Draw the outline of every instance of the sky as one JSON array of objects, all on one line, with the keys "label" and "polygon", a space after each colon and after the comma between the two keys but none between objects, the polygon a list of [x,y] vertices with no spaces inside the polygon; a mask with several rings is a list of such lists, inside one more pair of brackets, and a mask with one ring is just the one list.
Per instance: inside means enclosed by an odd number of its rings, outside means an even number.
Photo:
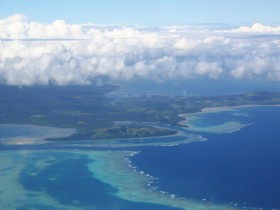
[{"label": "sky", "polygon": [[115,1],[102,0],[98,1],[30,0],[26,1],[0,0],[0,83],[11,85],[21,85],[52,84],[59,85],[78,84],[82,85],[90,84],[94,81],[115,80],[151,79],[158,82],[180,79],[190,80],[199,79],[220,80],[229,79],[238,81],[263,79],[280,82],[280,24],[278,12],[280,1],[268,0],[264,1],[258,0],[253,1],[229,0],[198,0],[194,1],[180,0],[153,0],[129,1],[125,0]]},{"label": "sky", "polygon": [[123,24],[132,25],[137,24],[151,26],[155,26],[173,24],[194,24],[211,23],[234,24],[252,24],[256,22],[260,22],[264,24],[278,24],[280,21],[279,11],[280,5],[280,0],[116,0],[41,0],[0,0],[0,18],[4,18],[13,14],[21,13],[26,15],[32,20],[42,22],[51,22],[58,19],[62,19],[69,23],[84,23],[89,22],[101,24]]}]

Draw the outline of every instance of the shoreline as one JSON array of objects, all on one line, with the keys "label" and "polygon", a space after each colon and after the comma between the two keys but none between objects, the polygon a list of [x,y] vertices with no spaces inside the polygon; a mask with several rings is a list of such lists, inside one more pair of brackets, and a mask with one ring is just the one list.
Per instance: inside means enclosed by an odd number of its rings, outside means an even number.
[{"label": "shoreline", "polygon": [[[259,107],[270,107],[268,106],[275,107],[280,107],[280,104],[274,105],[265,105],[253,104],[249,104],[247,105],[229,106],[214,107],[210,107],[202,108],[200,111],[191,113],[183,113],[178,115],[179,117],[183,117],[184,119],[184,120],[179,122],[178,125],[182,126],[181,125],[180,123],[188,119],[186,119],[186,115],[192,115],[197,114],[210,113],[224,111],[230,111],[234,109],[242,108]],[[185,126],[189,126],[187,125],[182,125]]]},{"label": "shoreline", "polygon": [[251,104],[251,105],[249,104],[247,105],[230,106],[216,107],[203,108],[200,112],[195,112],[197,113],[201,113],[216,112],[226,110],[224,111],[229,110],[241,108],[259,107],[266,107],[270,106],[273,107],[277,107],[279,106],[280,108],[280,104],[274,105],[267,105]]},{"label": "shoreline", "polygon": [[[192,113],[180,114],[179,117],[185,118],[177,124],[185,127],[191,131],[200,132],[204,132],[218,134],[232,133],[240,130],[243,128],[248,126],[252,124],[252,123],[243,124],[238,121],[230,121],[217,125],[215,125],[207,127],[201,127],[193,125],[192,126],[192,121],[190,118],[207,113],[214,113],[226,111],[231,111],[236,110],[241,108],[260,107],[280,107],[280,104],[274,105],[265,105],[253,104],[250,104],[246,105],[233,106],[213,107],[208,107],[201,109],[201,111]],[[234,126],[232,129],[228,128],[222,128],[225,126],[231,124]]]}]

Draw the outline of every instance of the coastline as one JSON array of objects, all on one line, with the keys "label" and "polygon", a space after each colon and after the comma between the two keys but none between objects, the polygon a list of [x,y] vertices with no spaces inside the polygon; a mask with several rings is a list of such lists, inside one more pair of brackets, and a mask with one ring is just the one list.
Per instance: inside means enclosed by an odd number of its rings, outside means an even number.
[{"label": "coastline", "polygon": [[186,115],[194,114],[207,113],[212,112],[227,111],[227,110],[229,111],[234,109],[252,107],[264,107],[269,106],[276,107],[280,106],[280,104],[274,105],[267,105],[253,104],[250,104],[246,105],[230,106],[213,107],[207,107],[203,108],[199,111],[197,112],[183,113],[178,115],[178,116],[183,117]]},{"label": "coastline", "polygon": [[203,108],[200,112],[196,112],[196,113],[215,112],[224,111],[229,110],[229,111],[233,109],[243,108],[258,107],[263,107],[270,106],[275,107],[280,106],[280,104],[274,105],[265,105],[253,104],[249,104],[247,105],[231,106],[215,107]]},{"label": "coastline", "polygon": [[189,126],[188,124],[180,124],[187,121],[187,117],[191,115],[194,115],[208,113],[212,113],[224,111],[229,111],[240,108],[260,107],[280,107],[280,104],[274,105],[266,105],[252,104],[248,104],[248,105],[230,106],[213,107],[209,107],[203,108],[199,111],[198,112],[186,113],[179,114],[178,116],[184,118],[184,120],[180,121],[178,124],[178,125],[186,127],[190,127]]},{"label": "coastline", "polygon": [[193,113],[180,114],[179,117],[181,117],[185,119],[181,121],[178,124],[178,125],[186,127],[188,130],[196,132],[202,132],[218,134],[231,133],[238,131],[244,128],[245,127],[249,126],[253,123],[242,123],[238,121],[234,120],[235,121],[228,121],[217,125],[209,126],[197,126],[192,124],[192,121],[194,121],[199,118],[200,115],[208,113],[214,113],[226,111],[231,111],[236,110],[241,108],[260,107],[280,107],[280,105],[279,104],[275,105],[265,105],[253,104],[249,104],[247,105],[234,106],[214,107],[208,107],[201,109],[201,111]]}]

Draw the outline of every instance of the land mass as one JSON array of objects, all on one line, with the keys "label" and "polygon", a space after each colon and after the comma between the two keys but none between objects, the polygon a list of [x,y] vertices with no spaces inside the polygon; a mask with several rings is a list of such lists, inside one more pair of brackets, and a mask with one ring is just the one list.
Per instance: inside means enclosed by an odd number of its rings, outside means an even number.
[{"label": "land mass", "polygon": [[177,133],[176,131],[161,128],[149,127],[136,127],[116,126],[111,126],[113,127],[105,128],[99,128],[86,132],[82,132],[74,134],[68,137],[58,138],[48,138],[45,140],[51,141],[68,140],[66,141],[73,140],[81,139],[88,140],[92,140],[113,139],[119,139],[134,138],[138,138],[151,137],[160,136],[173,135]]},{"label": "land mass", "polygon": [[[248,105],[275,105],[280,104],[280,93],[263,91],[264,92],[254,92],[234,95],[203,97],[169,96],[158,95],[123,98],[113,99],[106,95],[119,87],[112,85],[105,85],[103,86],[69,86],[65,87],[53,86],[18,87],[10,86],[0,86],[0,124],[26,124],[50,126],[65,128],[76,128],[77,132],[71,136],[66,138],[48,139],[49,140],[88,140],[149,137],[171,135],[177,133],[174,131],[155,126],[146,126],[145,121],[155,125],[160,125],[165,124],[183,126],[178,123],[184,119],[178,115],[185,113],[192,113],[201,111],[203,108]],[[131,125],[116,125],[114,121],[130,121],[136,123]]]}]

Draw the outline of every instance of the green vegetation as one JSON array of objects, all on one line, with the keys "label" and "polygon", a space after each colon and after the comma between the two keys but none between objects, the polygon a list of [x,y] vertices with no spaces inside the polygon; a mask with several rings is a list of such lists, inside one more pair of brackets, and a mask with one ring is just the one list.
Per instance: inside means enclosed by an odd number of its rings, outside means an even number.
[{"label": "green vegetation", "polygon": [[[77,133],[72,136],[64,139],[69,140],[127,138],[133,138],[155,136],[170,135],[176,132],[160,128],[145,126],[143,122],[150,122],[154,124],[166,124],[177,125],[182,119],[178,114],[197,112],[204,108],[211,107],[248,105],[271,105],[280,104],[280,93],[270,92],[255,92],[236,95],[205,97],[161,96],[157,96],[150,97],[146,96],[118,99],[118,100],[107,97],[106,94],[115,90],[118,86],[109,85],[105,85],[101,87],[95,86],[69,86],[65,87],[53,86],[20,87],[5,86],[1,86],[0,99],[0,123],[5,124],[24,124],[43,125],[66,128],[77,128]],[[128,125],[116,126],[113,121],[132,121],[136,125]]]},{"label": "green vegetation", "polygon": [[117,126],[113,126],[109,128],[99,128],[86,132],[81,133],[77,133],[71,136],[62,138],[58,138],[52,139],[54,138],[45,139],[50,141],[55,140],[75,140],[79,139],[90,140],[114,139],[121,138],[121,139],[128,138],[138,138],[149,137],[160,136],[173,135],[177,133],[178,132],[166,129],[150,127],[133,127]]}]

